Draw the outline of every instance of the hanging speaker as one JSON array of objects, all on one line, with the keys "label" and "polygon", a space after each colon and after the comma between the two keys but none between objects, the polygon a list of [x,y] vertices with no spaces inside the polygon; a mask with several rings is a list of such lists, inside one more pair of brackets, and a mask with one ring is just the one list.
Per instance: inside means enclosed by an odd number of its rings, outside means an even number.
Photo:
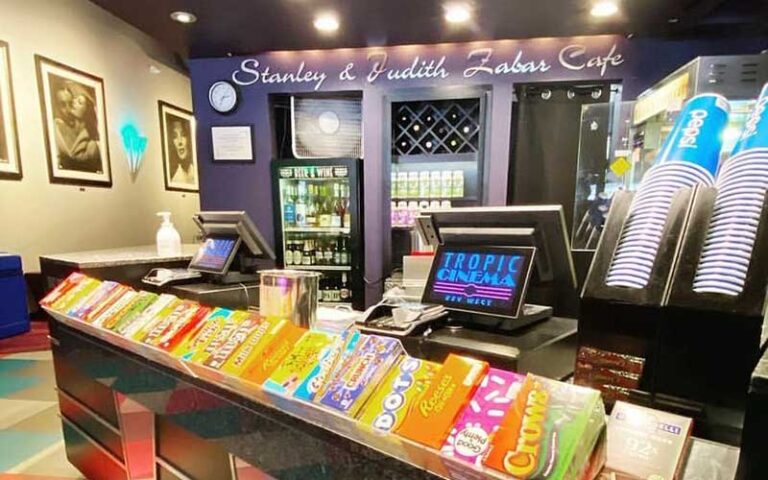
[{"label": "hanging speaker", "polygon": [[294,156],[300,159],[350,157],[348,158],[362,158],[362,100],[354,98],[311,98],[291,96],[292,144]]}]

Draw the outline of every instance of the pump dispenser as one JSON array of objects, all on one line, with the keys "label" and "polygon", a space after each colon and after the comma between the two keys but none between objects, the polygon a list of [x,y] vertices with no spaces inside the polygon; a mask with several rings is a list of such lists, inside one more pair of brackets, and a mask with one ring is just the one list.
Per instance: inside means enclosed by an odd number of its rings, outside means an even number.
[{"label": "pump dispenser", "polygon": [[159,256],[164,257],[177,256],[181,255],[181,239],[180,235],[173,225],[170,219],[171,215],[171,212],[158,212],[156,215],[164,219],[156,235],[157,251]]}]

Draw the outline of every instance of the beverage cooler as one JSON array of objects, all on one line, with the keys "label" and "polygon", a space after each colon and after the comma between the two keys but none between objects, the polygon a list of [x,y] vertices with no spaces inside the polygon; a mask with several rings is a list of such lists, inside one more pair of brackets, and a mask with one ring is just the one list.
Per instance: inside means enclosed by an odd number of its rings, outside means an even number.
[{"label": "beverage cooler", "polygon": [[364,308],[364,279],[362,159],[340,159],[287,160],[275,160],[272,164],[274,203],[274,213],[276,229],[276,249],[278,265],[288,269],[317,271],[323,275],[320,281],[320,302],[337,305],[348,305],[360,310]]}]

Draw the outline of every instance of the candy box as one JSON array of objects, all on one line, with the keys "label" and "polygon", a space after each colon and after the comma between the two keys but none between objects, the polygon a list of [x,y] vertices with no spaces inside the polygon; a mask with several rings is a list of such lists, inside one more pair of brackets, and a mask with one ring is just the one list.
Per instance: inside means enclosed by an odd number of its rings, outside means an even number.
[{"label": "candy box", "polygon": [[287,320],[281,320],[277,321],[268,319],[262,319],[261,323],[252,331],[245,340],[230,357],[220,369],[224,372],[237,377],[241,376],[252,359],[252,356],[263,348],[263,346],[273,339],[275,334],[280,331]]},{"label": "candy box", "polygon": [[259,342],[258,348],[254,350],[250,356],[249,362],[240,377],[244,380],[256,384],[261,385],[282,362],[306,330],[296,326],[286,320],[280,320],[263,340]]},{"label": "candy box", "polygon": [[258,314],[249,314],[247,318],[241,323],[237,327],[222,346],[216,350],[213,354],[208,357],[204,364],[207,366],[218,370],[232,357],[240,346],[246,341],[253,331],[263,323],[263,319]]},{"label": "candy box", "polygon": [[371,335],[359,343],[353,355],[347,359],[337,374],[330,382],[320,401],[324,405],[354,417],[383,377],[404,351],[399,341],[393,338]]},{"label": "candy box", "polygon": [[203,364],[220,348],[224,345],[229,338],[237,329],[240,325],[250,317],[250,313],[243,311],[234,311],[223,323],[207,345],[202,348],[197,350],[189,360],[195,363]]},{"label": "candy box", "polygon": [[598,391],[528,374],[512,407],[502,421],[500,428],[492,438],[490,450],[484,462],[485,465],[519,479],[576,480],[584,469],[605,425],[605,416],[602,402]]},{"label": "candy box", "polygon": [[459,416],[441,450],[443,456],[455,458],[480,467],[483,459],[490,445],[490,441],[513,402],[526,376],[502,370],[490,368],[472,397]]},{"label": "candy box", "polygon": [[167,317],[172,314],[177,307],[184,302],[175,297],[169,301],[166,306],[153,315],[152,315],[155,305],[146,310],[141,316],[147,320],[142,325],[137,328],[131,336],[132,339],[138,342],[143,342],[146,337],[154,330],[155,326],[159,324],[163,325],[163,320]]},{"label": "candy box", "polygon": [[454,354],[450,354],[427,390],[419,399],[411,405],[401,425],[396,431],[399,435],[432,448],[439,449],[448,435],[458,415],[473,395],[489,368],[488,363]]},{"label": "candy box", "polygon": [[79,272],[72,272],[67,278],[62,281],[48,293],[45,296],[40,302],[40,305],[48,307],[52,305],[68,292],[79,285],[84,280],[88,277]]},{"label": "candy box", "polygon": [[99,302],[100,303],[92,308],[81,317],[84,321],[95,324],[95,320],[101,316],[105,312],[109,310],[117,302],[121,299],[129,292],[133,291],[130,287],[122,285],[117,285],[112,291]]},{"label": "candy box", "polygon": [[122,335],[125,335],[125,331],[140,314],[156,302],[160,298],[157,294],[141,291],[125,308],[113,317],[104,320],[103,326]]},{"label": "candy box", "polygon": [[184,300],[174,304],[169,314],[153,324],[142,340],[143,343],[155,345],[162,339],[165,334],[175,323],[180,322],[184,323],[193,317],[200,307],[196,302]]},{"label": "candy box", "polygon": [[137,315],[129,322],[124,323],[119,332],[126,337],[133,337],[139,334],[145,328],[150,328],[153,323],[161,313],[165,309],[169,306],[178,302],[178,298],[170,294],[161,294],[156,300]]},{"label": "candy box", "polygon": [[107,323],[127,309],[132,302],[138,297],[139,293],[130,289],[125,292],[106,309],[93,319],[92,324],[96,326],[107,328]]},{"label": "candy box", "polygon": [[334,336],[333,342],[329,345],[320,353],[318,361],[303,381],[296,389],[292,395],[297,398],[310,402],[314,401],[318,395],[322,395],[327,385],[337,366],[343,362],[354,350],[361,335],[358,330],[346,330],[340,335]]},{"label": "candy box", "polygon": [[172,351],[172,355],[184,360],[190,360],[199,352],[204,350],[228,321],[234,311],[224,308],[215,308],[193,333],[184,340]]},{"label": "candy box", "polygon": [[334,335],[317,331],[309,331],[304,334],[277,368],[264,383],[264,388],[271,391],[285,395],[292,395],[295,390],[319,363],[321,355],[324,351],[328,351],[338,337]]},{"label": "candy box", "polygon": [[92,278],[87,277],[79,282],[51,304],[51,308],[56,311],[61,313],[65,313],[74,305],[92,293],[101,283],[100,281]]},{"label": "candy box", "polygon": [[363,408],[358,418],[361,423],[383,432],[393,432],[400,426],[410,405],[422,394],[426,391],[441,366],[436,363],[418,359],[404,355],[390,370],[385,378],[371,396]]},{"label": "candy box", "polygon": [[101,300],[108,296],[119,285],[117,282],[109,281],[104,281],[88,295],[83,297],[68,310],[67,315],[71,317],[75,317],[84,320],[84,316],[99,304]]}]

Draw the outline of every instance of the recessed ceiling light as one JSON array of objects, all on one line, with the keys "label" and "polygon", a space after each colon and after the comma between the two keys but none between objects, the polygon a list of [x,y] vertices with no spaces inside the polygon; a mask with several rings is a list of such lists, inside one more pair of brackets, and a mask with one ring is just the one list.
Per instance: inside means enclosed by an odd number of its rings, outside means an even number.
[{"label": "recessed ceiling light", "polygon": [[464,3],[449,3],[444,6],[444,17],[447,22],[455,24],[465,23],[472,17],[471,10],[468,4]]},{"label": "recessed ceiling light", "polygon": [[677,23],[679,22],[679,18],[675,17],[673,17],[668,19],[668,23]]},{"label": "recessed ceiling light", "polygon": [[618,12],[618,4],[614,1],[608,0],[598,1],[599,2],[594,3],[590,12],[591,15],[597,17],[606,17],[614,15]]},{"label": "recessed ceiling light", "polygon": [[171,19],[180,23],[186,24],[190,24],[196,22],[197,18],[195,15],[189,12],[181,11],[175,11],[170,14]]},{"label": "recessed ceiling light", "polygon": [[314,25],[316,29],[322,32],[335,32],[339,27],[339,21],[336,15],[332,13],[323,13],[315,17],[314,21]]}]

